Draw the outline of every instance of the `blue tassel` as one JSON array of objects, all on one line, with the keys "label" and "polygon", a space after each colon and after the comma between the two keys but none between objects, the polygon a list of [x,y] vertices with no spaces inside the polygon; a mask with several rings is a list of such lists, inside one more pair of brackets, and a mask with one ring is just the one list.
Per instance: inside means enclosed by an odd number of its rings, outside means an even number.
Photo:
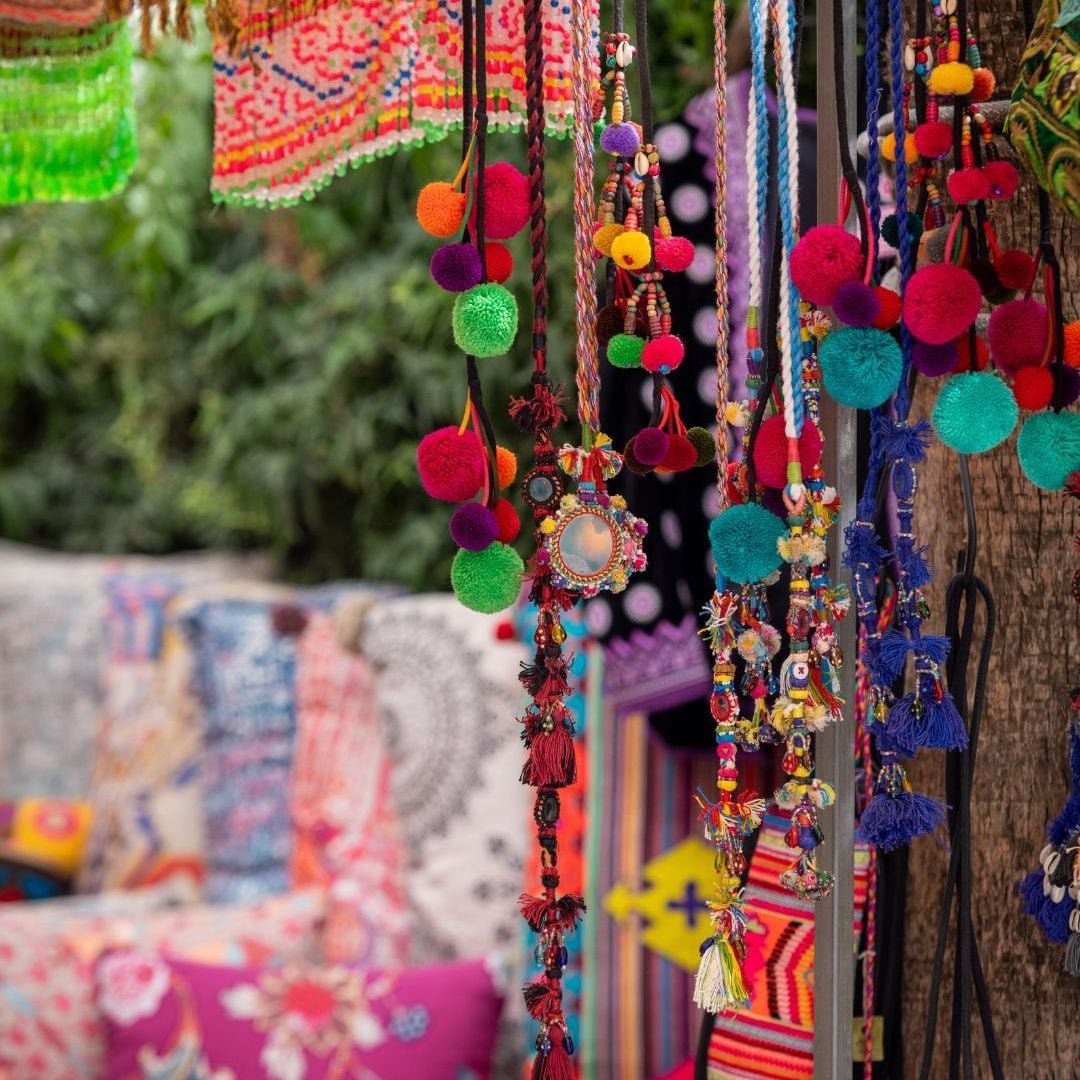
[{"label": "blue tassel", "polygon": [[933,832],[945,821],[945,808],[940,802],[922,794],[902,791],[899,795],[891,796],[884,792],[878,792],[864,810],[857,832],[859,839],[878,848],[885,853],[908,844],[915,837]]},{"label": "blue tassel", "polygon": [[1055,846],[1059,846],[1072,836],[1080,825],[1080,725],[1074,722],[1069,726],[1069,759],[1072,776],[1070,794],[1062,809],[1048,826],[1048,837]]},{"label": "blue tassel", "polygon": [[887,417],[878,415],[872,422],[872,437],[876,436],[880,441],[887,458],[913,464],[919,464],[925,460],[931,437],[931,425],[926,421],[918,421],[914,424],[904,423],[897,424]]},{"label": "blue tassel", "polygon": [[853,570],[859,563],[867,564],[875,568],[883,561],[887,553],[873,527],[853,520],[845,529],[845,546],[843,558],[844,565]]},{"label": "blue tassel", "polygon": [[908,653],[912,650],[912,643],[904,632],[894,628],[886,632],[882,637],[878,653],[875,676],[880,674],[881,678],[875,680],[880,685],[891,686],[903,673]]},{"label": "blue tassel", "polygon": [[1070,932],[1068,923],[1072,902],[1067,897],[1058,903],[1054,903],[1050,896],[1044,894],[1043,886],[1044,872],[1040,869],[1029,873],[1018,885],[1023,911],[1034,918],[1050,943],[1062,945],[1068,943]]},{"label": "blue tassel", "polygon": [[939,635],[928,635],[921,638],[922,651],[932,660],[939,665],[944,663],[950,653],[951,641],[947,636]]},{"label": "blue tassel", "polygon": [[917,549],[913,549],[901,558],[902,568],[908,584],[911,588],[921,588],[928,584],[932,578],[932,572],[929,564],[925,557],[928,548],[924,546]]},{"label": "blue tassel", "polygon": [[968,735],[964,722],[957,709],[950,693],[946,690],[940,703],[931,695],[923,703],[920,734],[921,740],[917,746],[950,750],[964,750],[968,744]]}]

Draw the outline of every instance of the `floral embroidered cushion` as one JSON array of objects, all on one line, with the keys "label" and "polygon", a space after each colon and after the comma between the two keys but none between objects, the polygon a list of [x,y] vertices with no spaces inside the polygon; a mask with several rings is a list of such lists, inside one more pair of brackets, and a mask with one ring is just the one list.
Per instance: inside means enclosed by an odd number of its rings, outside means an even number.
[{"label": "floral embroidered cushion", "polygon": [[107,1044],[105,1080],[157,1080],[164,1077],[183,1077],[187,1080],[245,1080],[256,1077],[278,1080],[481,1080],[487,1079],[502,1000],[493,974],[482,961],[384,972],[339,966],[287,965],[281,968],[228,969],[166,959],[151,951],[121,950],[104,954],[96,969],[97,1002],[105,1019]]}]

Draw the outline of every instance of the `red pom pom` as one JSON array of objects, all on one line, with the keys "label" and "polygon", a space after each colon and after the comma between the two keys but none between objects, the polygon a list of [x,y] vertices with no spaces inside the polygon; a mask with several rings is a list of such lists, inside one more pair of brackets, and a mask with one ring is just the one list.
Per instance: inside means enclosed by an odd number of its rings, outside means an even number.
[{"label": "red pom pom", "polygon": [[[529,220],[530,187],[528,178],[515,167],[507,162],[496,162],[485,167],[484,174],[484,228],[485,238],[500,240],[512,237],[522,230]],[[475,199],[469,220],[475,224],[476,211]]]},{"label": "red pom pom", "polygon": [[686,270],[694,260],[694,244],[684,237],[672,236],[657,240],[654,250],[655,260],[660,269],[672,272],[681,272]]},{"label": "red pom pom", "polygon": [[1033,299],[1016,299],[996,307],[990,317],[987,334],[991,354],[997,366],[1009,373],[1023,367],[1041,365],[1045,355],[1047,340],[1047,310],[1043,304]]},{"label": "red pom pom", "polygon": [[485,261],[488,281],[503,284],[513,272],[514,264],[513,256],[507,247],[501,243],[487,242],[485,246]]},{"label": "red pom pom", "polygon": [[457,426],[450,425],[433,431],[422,439],[417,450],[418,469],[422,485],[430,497],[450,502],[462,502],[472,498],[484,483],[485,457],[480,443],[475,433],[469,429],[459,435]]},{"label": "red pom pom", "polygon": [[1012,389],[1017,403],[1021,409],[1032,411],[1040,411],[1050,404],[1054,391],[1054,380],[1050,369],[1042,367],[1023,367],[1016,372]]},{"label": "red pom pom", "polygon": [[[753,446],[753,459],[757,481],[771,488],[782,489],[787,482],[788,446],[783,416],[777,415],[764,421],[759,430]],[[821,437],[816,426],[806,421],[799,439],[799,453],[804,475],[814,466],[820,462],[823,445]]]},{"label": "red pom pom", "polygon": [[965,204],[980,201],[989,197],[990,191],[990,181],[981,167],[971,167],[952,171],[949,175],[947,181],[947,186],[950,197],[958,204]]},{"label": "red pom pom", "polygon": [[988,198],[999,201],[1011,198],[1019,186],[1019,175],[1015,166],[1010,162],[1002,160],[995,160],[987,163],[982,167],[989,184]]},{"label": "red pom pom", "polygon": [[1034,277],[1036,270],[1036,265],[1034,259],[1024,251],[1019,249],[1010,249],[1001,253],[995,264],[995,268],[1000,282],[1003,287],[1010,290],[1023,291],[1029,287]]},{"label": "red pom pom", "polygon": [[689,439],[682,435],[675,434],[669,437],[667,452],[658,467],[660,471],[680,472],[695,467],[697,460],[697,450]]},{"label": "red pom pom", "polygon": [[502,543],[511,544],[518,536],[521,529],[521,522],[513,505],[507,498],[498,499],[494,508],[494,512],[498,527],[497,541]]},{"label": "red pom pom", "polygon": [[676,336],[671,334],[664,334],[647,342],[644,347],[641,359],[642,366],[647,370],[653,373],[662,373],[666,374],[676,369],[682,363],[685,353],[683,342]]},{"label": "red pom pom", "polygon": [[837,225],[819,225],[808,230],[797,243],[792,253],[790,263],[791,278],[802,297],[811,303],[820,306],[830,305],[837,290],[843,283],[862,278],[864,261],[859,239]]},{"label": "red pom pom", "polygon": [[875,328],[885,330],[891,329],[899,321],[901,310],[901,298],[895,291],[879,286],[875,290],[878,297],[880,308],[878,316],[871,325]]},{"label": "red pom pom", "polygon": [[932,159],[937,159],[946,155],[952,147],[952,126],[944,121],[937,121],[921,124],[914,133],[914,140],[920,156]]},{"label": "red pom pom", "polygon": [[982,303],[982,294],[977,281],[967,270],[948,263],[927,265],[919,270],[910,278],[903,300],[903,321],[915,337],[930,344],[942,344],[961,335],[975,321]]},{"label": "red pom pom", "polygon": [[[972,370],[972,360],[969,339],[970,335],[966,333],[959,336],[955,342],[957,354],[957,361],[952,370],[955,374]],[[983,371],[989,364],[989,349],[985,340],[977,336],[975,340],[975,365],[974,370]]]},{"label": "red pom pom", "polygon": [[517,637],[516,631],[512,622],[508,619],[500,622],[495,629],[495,636],[497,641],[514,641]]}]

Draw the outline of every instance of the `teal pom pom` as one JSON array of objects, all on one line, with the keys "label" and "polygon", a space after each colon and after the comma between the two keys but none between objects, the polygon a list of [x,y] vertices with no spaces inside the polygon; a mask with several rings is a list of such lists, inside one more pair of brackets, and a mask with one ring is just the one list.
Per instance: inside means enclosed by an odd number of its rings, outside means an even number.
[{"label": "teal pom pom", "polygon": [[958,453],[969,454],[985,452],[1003,442],[1014,431],[1019,415],[1019,408],[1012,392],[1000,377],[991,372],[965,372],[948,380],[941,389],[931,417],[936,434],[944,444]]},{"label": "teal pom pom", "polygon": [[608,361],[617,368],[632,368],[641,366],[642,358],[645,342],[642,338],[624,333],[613,335],[608,341],[606,353]]},{"label": "teal pom pom", "polygon": [[509,350],[517,333],[518,311],[516,299],[503,285],[485,282],[458,295],[453,307],[452,321],[454,341],[464,353],[480,358],[501,355]]},{"label": "teal pom pom", "polygon": [[460,603],[467,608],[487,614],[503,611],[515,603],[520,592],[524,566],[522,559],[512,547],[499,542],[494,542],[479,552],[460,549],[452,562],[451,577],[452,587]]},{"label": "teal pom pom", "polygon": [[[886,243],[895,248],[899,246],[899,227],[896,215],[892,214],[884,218],[881,223],[881,236]],[[917,246],[923,231],[923,225],[921,220],[916,214],[908,213],[907,220],[909,237],[912,244]]]},{"label": "teal pom pom", "polygon": [[718,573],[728,580],[738,583],[749,583],[764,579],[778,569],[782,561],[777,545],[786,532],[786,525],[776,516],[755,502],[731,506],[712,521],[709,530],[712,552]]},{"label": "teal pom pom", "polygon": [[871,409],[884,403],[896,392],[904,363],[900,347],[891,335],[884,331],[869,327],[846,327],[827,334],[820,347],[819,360],[826,391],[840,404],[856,409]]},{"label": "teal pom pom", "polygon": [[1017,446],[1020,463],[1024,473],[1033,484],[1047,490],[1062,491],[1070,474],[1080,468],[1080,413],[1067,413],[1040,412],[1030,417],[1022,427]]}]

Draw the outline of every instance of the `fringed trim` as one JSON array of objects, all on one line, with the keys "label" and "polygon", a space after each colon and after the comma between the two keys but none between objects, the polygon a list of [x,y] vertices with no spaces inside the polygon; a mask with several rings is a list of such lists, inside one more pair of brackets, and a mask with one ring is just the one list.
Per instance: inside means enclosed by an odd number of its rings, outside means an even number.
[{"label": "fringed trim", "polygon": [[[152,54],[155,30],[160,33],[172,33],[186,42],[192,39],[192,29],[189,0],[105,0],[105,13],[109,21],[125,20],[137,12],[140,23],[140,44],[145,53]],[[208,22],[210,9],[208,4],[207,14]]]},{"label": "fringed trim", "polygon": [[886,852],[907,845],[915,837],[933,832],[945,821],[945,808],[940,802],[925,795],[907,790],[895,795],[879,790],[864,810],[858,830],[858,838]]}]

